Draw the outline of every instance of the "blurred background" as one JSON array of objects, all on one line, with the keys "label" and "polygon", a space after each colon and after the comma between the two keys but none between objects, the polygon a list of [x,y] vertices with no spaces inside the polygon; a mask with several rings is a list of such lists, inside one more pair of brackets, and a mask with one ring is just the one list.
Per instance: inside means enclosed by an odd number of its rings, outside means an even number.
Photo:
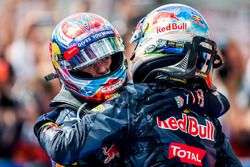
[{"label": "blurred background", "polygon": [[132,34],[134,28],[139,20],[153,9],[161,5],[174,2],[177,2],[189,5],[198,10],[206,19],[209,25],[212,38],[216,41],[219,46],[226,65],[215,73],[214,80],[219,90],[227,96],[231,104],[231,110],[221,118],[224,130],[230,141],[237,155],[243,163],[244,166],[250,166],[250,31],[250,0],[204,0],[194,1],[149,0],[49,0],[0,0],[0,23],[1,27],[0,34],[0,167],[43,167],[50,166],[50,160],[40,147],[33,133],[33,125],[39,115],[50,111],[49,103],[59,90],[60,86],[58,81],[45,82],[43,77],[53,71],[52,64],[50,61],[48,42],[54,26],[63,18],[71,14],[78,12],[91,12],[99,14],[110,21],[118,30],[124,38],[127,49],[126,56],[130,57],[133,47],[128,45],[128,41]]}]

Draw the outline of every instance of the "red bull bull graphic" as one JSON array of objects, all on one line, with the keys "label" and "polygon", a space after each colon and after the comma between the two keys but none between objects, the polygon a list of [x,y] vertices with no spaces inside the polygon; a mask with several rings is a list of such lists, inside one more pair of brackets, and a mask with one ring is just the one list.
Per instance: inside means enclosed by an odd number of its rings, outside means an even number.
[{"label": "red bull bull graphic", "polygon": [[180,161],[185,163],[194,164],[192,165],[202,166],[202,160],[204,157],[206,153],[206,151],[196,147],[185,145],[187,144],[184,144],[172,142],[169,146],[169,154],[168,158],[171,159],[175,157],[179,157]]},{"label": "red bull bull graphic", "polygon": [[103,151],[103,154],[106,155],[107,155],[107,156],[104,162],[106,164],[110,162],[111,160],[115,158],[115,156],[120,157],[120,155],[118,149],[114,143],[108,150],[107,147],[102,147]]},{"label": "red bull bull graphic", "polygon": [[204,29],[205,25],[201,17],[197,15],[192,15],[192,18],[191,16],[190,21],[194,23],[195,24],[197,24],[203,27]]},{"label": "red bull bull graphic", "polygon": [[156,28],[156,32],[159,33],[166,32],[164,31],[179,30],[187,30],[187,23],[169,23],[167,26],[161,27],[160,26]]},{"label": "red bull bull graphic", "polygon": [[80,35],[84,32],[84,29],[82,27],[84,26],[81,26],[81,29],[80,27],[75,25],[76,24],[72,24],[69,22],[64,22],[62,25],[62,31],[65,36],[71,39],[72,39]]},{"label": "red bull bull graphic", "polygon": [[174,116],[172,116],[165,120],[159,120],[161,119],[157,118],[157,123],[158,127],[162,129],[166,129],[175,131],[179,130],[185,133],[189,134],[194,137],[198,137],[197,136],[202,139],[211,140],[209,141],[214,141],[214,136],[215,128],[212,122],[206,119],[206,125],[199,124],[198,120],[194,117],[190,116],[186,116],[188,115],[184,113],[182,114],[182,118],[177,120]]},{"label": "red bull bull graphic", "polygon": [[153,24],[156,24],[160,18],[161,19],[167,18],[178,21],[180,20],[177,16],[176,18],[177,13],[178,15],[179,9],[175,9],[174,12],[160,12],[157,14],[156,15],[153,20]]},{"label": "red bull bull graphic", "polygon": [[[97,31],[92,32],[91,30],[95,28],[101,28],[101,27],[104,23],[104,22],[101,18],[97,17],[94,15],[92,15],[92,18],[86,17],[81,17],[77,15],[77,16],[71,18],[71,20],[65,21],[62,25],[62,31],[65,36],[71,39],[72,39],[81,35],[82,34],[85,36],[90,35],[86,32],[88,32],[91,34]],[[85,25],[81,24],[82,22],[82,20],[87,23]],[[87,33],[87,34],[83,34],[85,33]]]},{"label": "red bull bull graphic", "polygon": [[49,125],[50,127],[49,128],[45,128],[43,131],[43,134],[44,132],[47,136],[51,136],[55,135],[54,132],[55,130],[59,129],[58,125],[52,122],[49,122],[43,125]]}]

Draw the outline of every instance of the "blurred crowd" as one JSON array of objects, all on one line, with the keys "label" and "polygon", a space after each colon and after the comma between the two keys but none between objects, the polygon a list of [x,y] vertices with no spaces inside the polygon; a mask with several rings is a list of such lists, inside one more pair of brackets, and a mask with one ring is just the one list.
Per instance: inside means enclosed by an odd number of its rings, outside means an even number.
[{"label": "blurred crowd", "polygon": [[[99,14],[110,21],[119,31],[123,37],[127,48],[126,55],[129,59],[133,47],[129,45],[128,41],[137,22],[147,13],[156,7],[174,1],[160,0],[105,0],[105,4],[102,0],[34,0],[0,0],[0,23],[1,27],[0,36],[0,166],[40,167],[50,166],[50,161],[46,154],[40,147],[33,133],[33,125],[39,115],[50,111],[49,102],[59,90],[60,86],[57,80],[47,82],[42,78],[54,70],[50,61],[48,43],[52,30],[59,20],[70,14],[78,12],[93,12]],[[245,165],[250,164],[250,74],[250,34],[249,30],[250,24],[250,3],[243,4],[244,9],[244,13],[232,10],[210,6],[207,8],[202,7],[202,1],[197,1],[197,3],[187,3],[200,11],[205,17],[211,28],[212,37],[218,42],[220,52],[223,56],[225,66],[219,70],[215,74],[214,80],[219,90],[227,96],[231,104],[231,110],[221,118],[224,131],[229,138],[236,153]],[[231,28],[222,23],[218,17],[214,20],[215,14],[222,16],[234,17],[238,20],[237,25],[231,27],[235,27],[242,25],[237,34],[233,31],[225,31],[226,28]]]}]

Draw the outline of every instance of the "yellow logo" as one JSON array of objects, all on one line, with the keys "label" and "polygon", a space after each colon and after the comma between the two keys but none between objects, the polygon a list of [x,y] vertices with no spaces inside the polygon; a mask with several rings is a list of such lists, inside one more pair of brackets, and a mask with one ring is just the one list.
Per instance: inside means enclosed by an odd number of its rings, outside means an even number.
[{"label": "yellow logo", "polygon": [[56,61],[57,59],[56,55],[57,57],[57,55],[61,55],[61,53],[60,49],[57,44],[53,42],[52,45],[52,62],[55,68],[56,67],[60,67],[59,63]]}]

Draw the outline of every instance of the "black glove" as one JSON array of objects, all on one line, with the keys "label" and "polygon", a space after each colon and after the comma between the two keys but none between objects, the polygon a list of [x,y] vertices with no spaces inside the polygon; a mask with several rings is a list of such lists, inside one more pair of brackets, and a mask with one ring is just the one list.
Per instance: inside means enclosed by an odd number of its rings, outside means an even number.
[{"label": "black glove", "polygon": [[144,112],[146,112],[154,117],[159,116],[162,120],[163,116],[165,118],[173,114],[173,112],[182,111],[184,111],[184,109],[191,108],[196,108],[198,107],[200,109],[204,108],[204,94],[202,90],[200,89],[193,91],[187,90],[189,89],[179,88],[170,88],[172,89],[168,89],[165,91],[160,93],[156,93],[147,97],[144,101],[146,105],[144,107]]}]

